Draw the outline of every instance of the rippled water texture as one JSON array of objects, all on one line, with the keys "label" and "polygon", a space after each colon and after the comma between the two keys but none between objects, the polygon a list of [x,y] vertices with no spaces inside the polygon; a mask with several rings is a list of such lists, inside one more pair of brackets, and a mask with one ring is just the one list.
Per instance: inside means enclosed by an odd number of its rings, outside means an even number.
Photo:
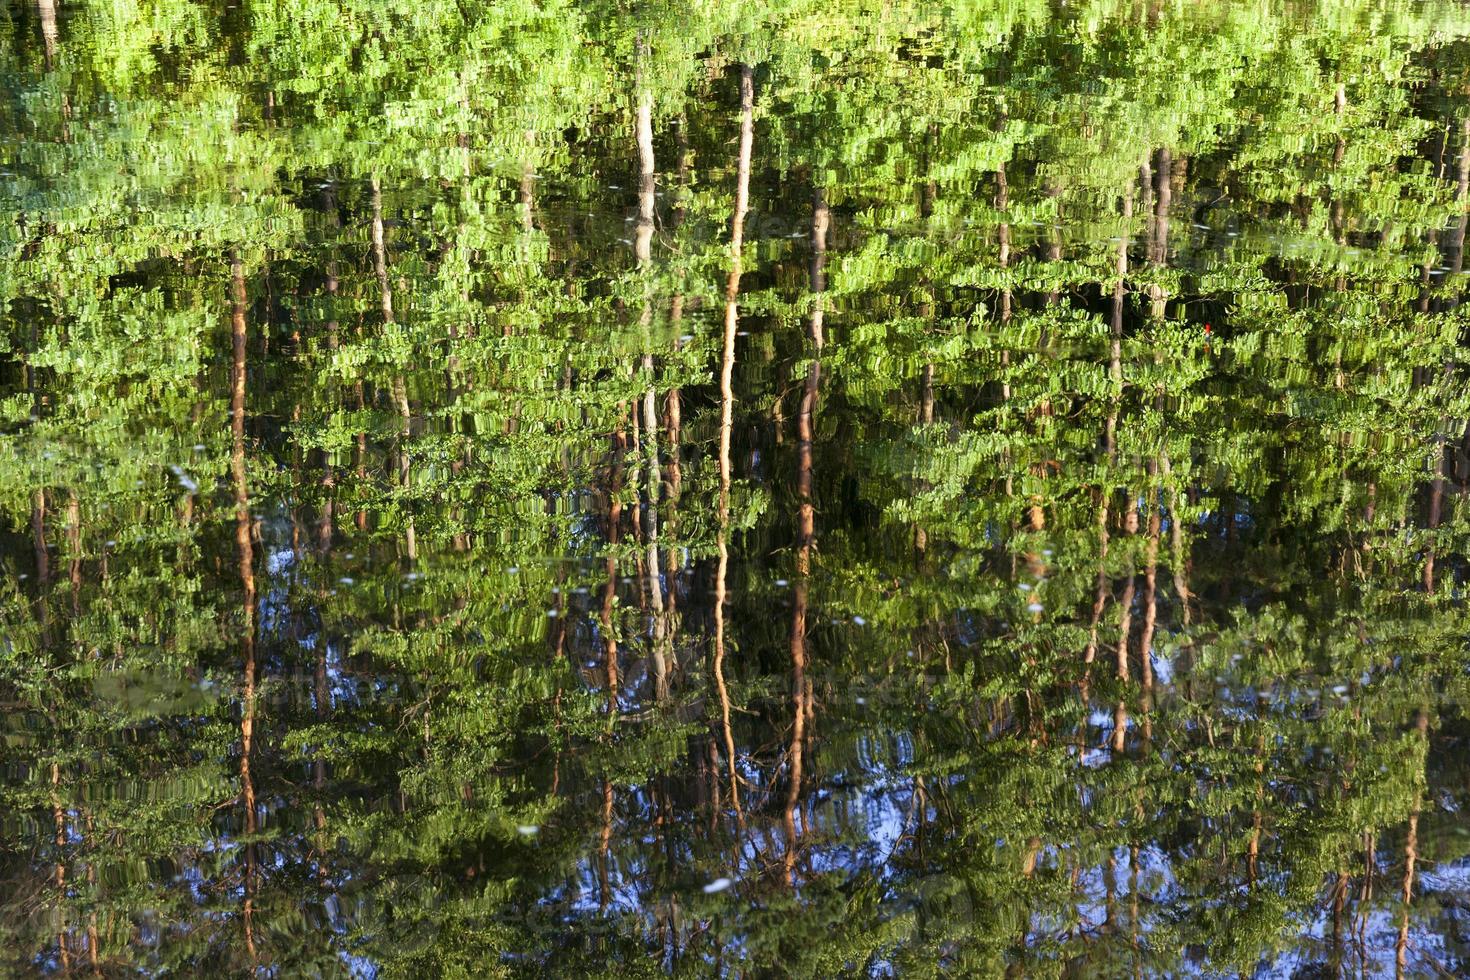
[{"label": "rippled water texture", "polygon": [[0,976],[147,976],[1352,977],[1470,975],[1470,622],[1463,596],[1470,545],[1470,382],[1464,249],[1470,188],[1470,8],[1458,3],[1355,0],[922,4],[837,0],[712,3],[13,0],[0,16]]}]

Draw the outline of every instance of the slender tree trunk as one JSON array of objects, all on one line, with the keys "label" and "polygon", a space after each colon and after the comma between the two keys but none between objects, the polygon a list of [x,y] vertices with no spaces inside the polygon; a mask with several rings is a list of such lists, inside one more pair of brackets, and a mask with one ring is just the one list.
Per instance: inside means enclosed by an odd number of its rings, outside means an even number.
[{"label": "slender tree trunk", "polygon": [[606,577],[603,592],[600,619],[603,636],[607,693],[608,724],[610,729],[615,723],[619,711],[620,677],[618,647],[614,618],[614,610],[618,578],[618,563],[616,553],[619,538],[622,512],[620,476],[625,449],[625,436],[620,430],[614,436],[613,454],[609,474],[609,506],[607,532],[608,540],[608,553],[605,561]]},{"label": "slender tree trunk", "polygon": [[[1125,583],[1119,602],[1120,613],[1119,636],[1116,657],[1116,670],[1117,680],[1126,686],[1131,677],[1129,660],[1130,644],[1136,583],[1135,578],[1135,568],[1131,556],[1124,567]],[[1114,752],[1121,752],[1126,743],[1127,710],[1125,701],[1121,699],[1116,704],[1112,747]],[[1131,492],[1125,488],[1129,507],[1124,513],[1124,530],[1129,537],[1137,533],[1138,519],[1137,505],[1131,496]]]},{"label": "slender tree trunk", "polygon": [[[1174,163],[1170,150],[1161,147],[1156,153],[1154,171],[1154,207],[1153,230],[1150,240],[1150,263],[1159,267],[1168,265],[1170,220]],[[1155,282],[1149,287],[1150,305],[1150,318],[1157,320],[1163,318],[1166,298],[1161,287]]]},{"label": "slender tree trunk", "polygon": [[[1116,454],[1116,432],[1123,379],[1121,352],[1127,277],[1129,269],[1129,243],[1134,204],[1132,186],[1125,191],[1122,201],[1123,230],[1116,250],[1114,265],[1115,280],[1111,305],[1109,378],[1115,389],[1104,429],[1104,444],[1107,462],[1111,466]],[[1087,645],[1084,654],[1084,673],[1081,693],[1085,705],[1090,684],[1091,666],[1095,659],[1100,625],[1110,591],[1107,564],[1109,541],[1108,523],[1111,488],[1106,482],[1100,489],[1097,521],[1099,540],[1098,572]]]},{"label": "slender tree trunk", "polygon": [[[1003,161],[997,168],[995,205],[1001,219],[997,229],[997,264],[1003,270],[1008,269],[1011,249],[1011,230],[1007,212],[1009,204],[1007,171]],[[1008,278],[1001,291],[999,316],[1003,336],[1013,316],[1013,292]],[[1003,405],[1009,403],[1012,394],[1009,376],[1011,353],[1007,346],[1003,346],[1000,355],[1002,375],[1001,396]],[[1010,451],[1006,448],[1002,450],[1002,462],[1005,475],[1005,495],[1011,497],[1013,485]]]},{"label": "slender tree trunk", "polygon": [[[676,386],[669,391],[666,401],[666,428],[669,446],[667,453],[668,515],[666,522],[666,571],[670,585],[668,593],[670,637],[675,633],[677,591],[675,587],[680,561],[676,540],[677,534],[678,507],[682,491],[682,409],[680,388]],[[678,195],[672,212],[671,227],[676,230],[682,227],[686,212],[686,200],[689,178],[689,159],[687,123],[681,118],[677,131],[678,143],[677,178]],[[674,351],[682,348],[681,334],[685,299],[683,288],[686,273],[679,272],[680,284],[670,304],[670,327]]]},{"label": "slender tree trunk", "polygon": [[[1048,263],[1052,266],[1051,273],[1056,274],[1055,265],[1061,261],[1063,256],[1062,235],[1062,189],[1059,183],[1049,182],[1046,192],[1047,197],[1054,201],[1055,212],[1048,234],[1046,257]],[[1055,306],[1060,302],[1061,294],[1059,290],[1053,289],[1047,293],[1046,300],[1048,306]]]},{"label": "slender tree trunk", "polygon": [[[400,435],[394,454],[397,460],[398,482],[403,496],[402,505],[407,513],[405,529],[405,548],[410,562],[417,559],[415,522],[412,513],[413,503],[410,497],[411,476],[408,445],[411,439],[411,410],[407,395],[405,378],[401,370],[394,375],[392,393],[400,418]],[[372,207],[372,246],[375,272],[379,287],[381,307],[385,325],[393,325],[395,320],[387,261],[380,182],[374,174],[371,179]]]},{"label": "slender tree trunk", "polygon": [[810,289],[814,297],[809,323],[809,339],[812,351],[797,421],[798,431],[796,573],[790,642],[793,724],[788,752],[789,780],[784,818],[786,842],[784,866],[788,884],[794,886],[797,851],[797,834],[794,816],[800,798],[807,717],[810,711],[807,674],[806,637],[811,564],[815,543],[815,522],[813,456],[815,412],[820,393],[821,357],[824,344],[824,305],[826,252],[830,212],[821,188],[814,191],[811,239]]},{"label": "slender tree trunk", "polygon": [[[323,193],[323,203],[328,225],[334,236],[332,255],[325,264],[324,294],[331,314],[325,325],[325,340],[328,351],[335,352],[339,346],[339,323],[336,317],[339,288],[338,263],[335,257],[335,238],[339,230],[335,183],[329,183]],[[317,531],[317,550],[324,556],[329,553],[334,532],[335,505],[334,500],[336,481],[331,454],[324,451],[321,458],[322,470],[321,482],[322,500]]]},{"label": "slender tree trunk", "polygon": [[1247,882],[1250,888],[1254,890],[1258,877],[1258,864],[1263,828],[1263,806],[1265,798],[1265,742],[1264,735],[1258,735],[1254,747],[1255,760],[1253,766],[1256,785],[1252,815],[1252,827],[1247,847]]},{"label": "slender tree trunk", "polygon": [[1330,977],[1337,978],[1342,977],[1343,929],[1343,917],[1350,877],[1346,869],[1339,869],[1331,893],[1331,944],[1328,965]]},{"label": "slender tree trunk", "polygon": [[255,617],[257,596],[253,564],[252,520],[246,462],[247,306],[246,288],[242,264],[238,253],[231,256],[232,310],[231,432],[232,436],[231,465],[236,515],[236,540],[239,573],[242,589],[242,681],[240,781],[245,836],[252,839],[243,847],[246,866],[242,916],[247,949],[253,965],[258,958],[254,929],[254,903],[257,869],[256,847],[253,838],[257,831],[255,786],[252,771],[254,725],[256,705]]},{"label": "slender tree trunk", "polygon": [[[1189,583],[1189,557],[1184,535],[1182,510],[1186,496],[1182,488],[1176,485],[1171,494],[1170,522],[1172,575],[1176,594],[1179,602],[1182,622],[1187,628],[1192,622],[1192,593]],[[1169,459],[1166,453],[1163,459],[1165,474],[1170,472]]]},{"label": "slender tree trunk", "polygon": [[[1135,568],[1130,558],[1125,568],[1126,579],[1123,594],[1120,601],[1120,633],[1117,657],[1117,674],[1120,681],[1127,683],[1130,679],[1129,651],[1133,612],[1132,605],[1135,592]],[[1125,489],[1128,501],[1128,509],[1124,511],[1124,532],[1131,537],[1137,532],[1138,518],[1137,505],[1131,496],[1131,491]]]},{"label": "slender tree trunk", "polygon": [[[521,209],[522,229],[523,233],[529,236],[535,232],[535,198],[534,191],[535,169],[531,161],[527,160],[523,163],[519,189],[519,197]],[[528,143],[534,143],[536,136],[535,131],[528,131],[527,136]]]},{"label": "slender tree trunk", "polygon": [[747,210],[753,136],[753,73],[750,66],[742,64],[740,70],[741,116],[736,192],[731,228],[731,263],[727,279],[723,345],[720,380],[721,404],[718,464],[720,481],[717,540],[718,558],[715,591],[715,638],[714,673],[722,714],[722,723],[733,806],[742,822],[728,691],[723,672],[725,649],[725,609],[727,593],[729,507],[732,473],[730,449],[734,407],[733,374],[739,314],[739,292],[742,268],[744,222]]},{"label": "slender tree trunk", "polygon": [[39,15],[45,54],[45,65],[48,71],[54,67],[58,48],[59,36],[57,18],[54,0],[37,0],[37,7]]},{"label": "slender tree trunk", "polygon": [[652,100],[651,93],[645,90],[641,93],[636,114],[636,137],[639,159],[639,210],[635,238],[635,253],[640,269],[646,269],[650,261],[654,225],[656,173],[651,120]]},{"label": "slender tree trunk", "polygon": [[640,321],[640,335],[644,350],[641,365],[646,385],[642,400],[642,424],[648,469],[647,492],[648,496],[645,569],[647,590],[652,608],[653,642],[651,661],[656,697],[661,702],[668,697],[668,678],[672,658],[671,639],[665,619],[665,605],[660,570],[658,535],[658,511],[662,480],[658,440],[657,388],[655,382],[656,363],[652,349],[653,294],[647,278],[651,271],[651,245],[654,229],[656,173],[651,118],[652,94],[645,90],[641,94],[636,117],[636,135],[639,157],[639,208],[635,242],[635,258],[641,274],[645,277],[644,298]]},{"label": "slender tree trunk", "polygon": [[[1407,975],[1407,956],[1414,884],[1418,854],[1418,828],[1423,794],[1422,785],[1415,790],[1414,802],[1407,823],[1404,853],[1404,871],[1401,890],[1401,914],[1396,946],[1396,977],[1400,980]],[[1428,713],[1426,708],[1421,707],[1416,714],[1415,729],[1421,746],[1425,747],[1425,755],[1427,759]]]},{"label": "slender tree trunk", "polygon": [[[1161,517],[1158,507],[1158,492],[1156,487],[1151,487],[1148,496],[1149,515],[1145,548],[1145,569],[1144,618],[1140,642],[1140,662],[1142,683],[1146,691],[1153,687],[1153,673],[1151,653],[1156,625],[1157,603],[1157,568],[1161,531]],[[1156,478],[1157,468],[1150,464],[1151,477]]]},{"label": "slender tree trunk", "polygon": [[741,123],[735,207],[732,222],[731,249],[732,262],[727,281],[722,362],[720,380],[721,406],[719,450],[722,499],[728,497],[730,480],[730,445],[733,422],[733,370],[735,362],[735,344],[738,327],[738,293],[742,270],[743,226],[748,205],[748,193],[753,132],[753,76],[749,65],[741,65]]},{"label": "slender tree trunk", "polygon": [[50,618],[49,597],[51,581],[51,572],[49,548],[46,538],[46,517],[47,501],[45,489],[41,488],[34,492],[32,501],[31,520],[32,537],[38,590],[38,617],[42,646],[50,646]]},{"label": "slender tree trunk", "polygon": [[[1008,269],[1011,250],[1011,229],[1007,214],[1009,203],[1007,171],[1004,163],[1000,163],[996,172],[996,185],[995,206],[1001,217],[997,230],[997,243],[998,247],[997,264],[1002,269]],[[1000,319],[1003,324],[1008,323],[1013,317],[1013,292],[1008,282],[1001,292],[1000,303]],[[1006,382],[1002,398],[1009,399],[1009,383]],[[1003,366],[1009,364],[1008,355],[1002,360]]]},{"label": "slender tree trunk", "polygon": [[1098,637],[1102,618],[1110,592],[1110,584],[1107,566],[1109,543],[1109,492],[1105,486],[1100,492],[1097,519],[1099,547],[1095,594],[1090,620],[1088,641],[1084,654],[1084,670],[1081,695],[1085,708],[1090,683],[1091,667],[1095,660],[1098,646]]},{"label": "slender tree trunk", "polygon": [[599,838],[597,866],[599,883],[599,911],[606,912],[611,900],[610,850],[615,798],[615,789],[611,779],[604,779],[603,784],[603,804],[601,814],[601,826]]},{"label": "slender tree trunk", "polygon": [[1467,199],[1470,199],[1470,113],[1461,123],[1461,148],[1458,154],[1456,196],[1460,213],[1452,232],[1449,247],[1448,263],[1452,275],[1457,275],[1463,270],[1464,250],[1467,221],[1470,217],[1466,209]]},{"label": "slender tree trunk", "polygon": [[[334,513],[335,474],[330,453],[323,452],[321,458],[321,483],[323,498],[318,521],[315,546],[319,556],[324,559],[330,555],[335,532]],[[326,785],[326,763],[319,755],[313,762],[313,826],[316,832],[316,846],[318,854],[318,882],[324,885],[328,877],[327,863],[326,816],[323,801]],[[330,712],[331,698],[328,675],[328,658],[330,639],[323,634],[316,643],[313,677],[314,711],[319,724],[325,724]],[[336,305],[340,286],[334,242],[332,257],[326,262],[324,290],[332,315],[325,325],[327,349],[337,351],[339,344]],[[329,183],[324,191],[323,200],[329,226],[335,234],[339,229],[335,184]]]},{"label": "slender tree trunk", "polygon": [[[88,961],[94,977],[101,977],[100,958],[100,936],[96,910],[88,913],[86,932]],[[95,837],[95,830],[91,810],[83,808],[82,813],[87,840],[91,842]],[[95,893],[98,887],[98,877],[95,862],[89,862],[86,869],[86,874],[89,887]]]},{"label": "slender tree trunk", "polygon": [[[924,364],[921,373],[921,383],[919,421],[922,426],[927,427],[933,424],[934,404],[934,364],[932,360]],[[936,182],[931,177],[925,181],[920,194],[920,216],[923,221],[926,233],[930,232],[929,224],[937,191]],[[921,558],[927,550],[928,539],[926,529],[917,525],[914,530],[916,551]],[[925,150],[926,170],[931,170],[931,157],[938,134],[937,125],[931,125]],[[921,306],[920,315],[926,330],[931,329],[934,312],[933,300],[929,299]],[[925,282],[925,290],[932,290],[932,283]],[[928,489],[921,483],[921,489]]]},{"label": "slender tree trunk", "polygon": [[[1149,512],[1147,536],[1145,547],[1144,616],[1140,638],[1139,653],[1142,692],[1140,701],[1142,738],[1146,747],[1152,741],[1152,716],[1154,677],[1152,654],[1157,618],[1157,568],[1161,531],[1161,518],[1158,502],[1158,489],[1152,485],[1148,495]],[[1156,479],[1157,474],[1156,465],[1150,464],[1150,477]]]},{"label": "slender tree trunk", "polygon": [[68,835],[67,830],[66,811],[63,805],[60,790],[61,781],[59,764],[53,762],[50,768],[51,785],[50,794],[55,832],[56,862],[53,873],[53,877],[57,898],[57,939],[59,956],[64,974],[69,974],[71,969],[70,949],[67,927],[66,891],[67,871],[65,856]]},{"label": "slender tree trunk", "polygon": [[1131,954],[1133,958],[1134,966],[1133,974],[1136,979],[1140,974],[1138,961],[1140,925],[1139,918],[1139,847],[1135,844],[1129,847],[1129,913]]}]

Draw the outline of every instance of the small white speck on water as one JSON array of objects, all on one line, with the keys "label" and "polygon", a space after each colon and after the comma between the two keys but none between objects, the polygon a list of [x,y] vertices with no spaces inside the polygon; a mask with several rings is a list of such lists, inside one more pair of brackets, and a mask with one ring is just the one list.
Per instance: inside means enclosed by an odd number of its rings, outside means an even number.
[{"label": "small white speck on water", "polygon": [[703,886],[703,892],[706,894],[715,894],[723,891],[729,888],[733,883],[732,879],[725,877],[720,877]]}]

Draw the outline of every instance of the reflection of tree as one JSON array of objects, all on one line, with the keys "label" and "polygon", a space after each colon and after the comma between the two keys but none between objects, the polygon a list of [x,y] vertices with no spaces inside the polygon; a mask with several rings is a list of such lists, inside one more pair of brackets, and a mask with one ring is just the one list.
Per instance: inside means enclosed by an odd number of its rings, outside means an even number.
[{"label": "reflection of tree", "polygon": [[12,971],[345,973],[360,959],[392,975],[501,972],[1072,973],[1248,971],[1263,960],[1409,974],[1464,966],[1450,866],[1465,858],[1447,805],[1463,805],[1462,740],[1465,396],[1459,295],[1470,149],[1463,108],[1464,11],[1367,3],[1187,11],[978,7],[955,13],[790,3],[704,11],[681,5],[323,11],[249,5],[217,25],[172,0],[132,13],[36,4],[8,25],[5,196],[15,219],[0,251],[9,367],[2,377],[3,616],[5,965]]}]

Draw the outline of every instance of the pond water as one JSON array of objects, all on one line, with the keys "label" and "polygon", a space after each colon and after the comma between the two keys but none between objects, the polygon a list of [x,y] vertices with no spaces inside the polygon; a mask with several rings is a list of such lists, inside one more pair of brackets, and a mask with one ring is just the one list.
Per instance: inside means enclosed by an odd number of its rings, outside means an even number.
[{"label": "pond water", "polygon": [[141,0],[131,4],[16,0],[0,19],[0,965],[5,976],[1461,976],[1470,974],[1470,614],[1470,430],[1464,252],[1470,185],[1470,7],[1394,0],[921,4],[777,0],[745,4]]}]

